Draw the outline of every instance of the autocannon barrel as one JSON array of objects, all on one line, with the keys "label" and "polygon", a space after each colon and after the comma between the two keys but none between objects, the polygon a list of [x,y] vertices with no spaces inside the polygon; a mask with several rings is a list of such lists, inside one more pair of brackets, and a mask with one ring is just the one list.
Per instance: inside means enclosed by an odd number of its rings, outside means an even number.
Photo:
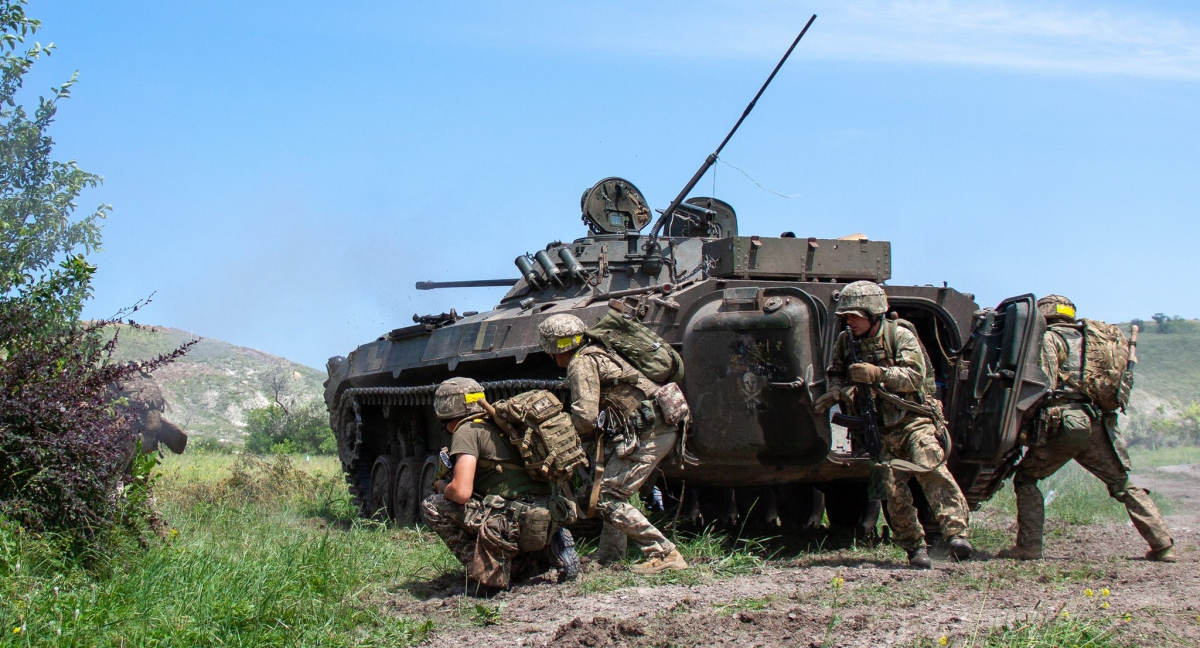
[{"label": "autocannon barrel", "polygon": [[445,288],[499,287],[513,286],[520,280],[516,279],[488,279],[486,280],[452,281],[443,282],[427,281],[416,282],[415,287],[418,290],[429,290]]}]

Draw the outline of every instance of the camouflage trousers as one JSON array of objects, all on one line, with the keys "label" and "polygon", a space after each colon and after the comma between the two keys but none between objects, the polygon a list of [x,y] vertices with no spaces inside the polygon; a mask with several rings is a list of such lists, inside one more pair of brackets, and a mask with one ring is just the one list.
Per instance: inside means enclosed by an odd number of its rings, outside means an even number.
[{"label": "camouflage trousers", "polygon": [[547,550],[519,554],[517,543],[520,529],[503,511],[488,512],[486,506],[475,499],[464,505],[453,502],[439,494],[433,494],[422,502],[421,509],[425,524],[438,535],[465,568],[468,577],[478,583],[490,587],[507,588],[516,575],[544,573],[554,564]]},{"label": "camouflage trousers", "polygon": [[676,546],[635,507],[627,502],[652,474],[654,469],[670,452],[678,439],[678,432],[662,429],[658,426],[645,433],[632,453],[625,457],[618,456],[614,453],[607,459],[601,484],[600,499],[596,509],[597,513],[605,522],[597,555],[615,554],[618,558],[624,555],[621,541],[624,537],[634,542],[646,558],[666,557]]},{"label": "camouflage trousers", "polygon": [[896,544],[911,551],[926,546],[924,530],[919,520],[909,483],[911,478],[916,478],[935,517],[944,539],[968,535],[968,507],[964,496],[944,462],[945,451],[938,439],[937,428],[929,418],[913,415],[901,428],[883,431],[881,461],[900,459],[932,470],[912,473],[893,467],[886,469],[883,486],[886,493],[888,520]]},{"label": "camouflage trousers", "polygon": [[1018,527],[1017,546],[1042,548],[1045,500],[1037,482],[1052,475],[1073,459],[1105,484],[1111,496],[1125,506],[1132,523],[1153,550],[1163,549],[1173,544],[1169,528],[1146,490],[1132,485],[1129,479],[1129,464],[1123,441],[1116,431],[1115,415],[1094,419],[1081,407],[1064,408],[1055,430],[1051,430],[1045,443],[1029,449],[1019,464],[1013,481],[1016,498]]}]

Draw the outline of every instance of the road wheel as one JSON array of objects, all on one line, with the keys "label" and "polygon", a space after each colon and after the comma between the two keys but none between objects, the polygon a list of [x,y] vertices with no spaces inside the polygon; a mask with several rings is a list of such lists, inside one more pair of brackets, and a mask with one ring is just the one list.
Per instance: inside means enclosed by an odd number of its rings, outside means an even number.
[{"label": "road wheel", "polygon": [[879,502],[867,500],[867,484],[839,482],[825,485],[823,489],[825,504],[825,513],[832,528],[853,534],[854,538],[865,539],[874,534],[880,511]]},{"label": "road wheel", "polygon": [[397,465],[393,486],[391,505],[392,518],[398,525],[410,525],[416,520],[419,493],[417,483],[416,469],[413,462],[406,461]]},{"label": "road wheel", "polygon": [[418,482],[420,500],[422,502],[435,492],[433,488],[438,469],[439,461],[437,455],[429,455],[425,459],[422,465],[420,475]]},{"label": "road wheel", "polygon": [[372,467],[365,512],[368,517],[381,520],[385,520],[391,517],[391,505],[394,479],[398,462],[394,455],[382,455],[377,457]]}]

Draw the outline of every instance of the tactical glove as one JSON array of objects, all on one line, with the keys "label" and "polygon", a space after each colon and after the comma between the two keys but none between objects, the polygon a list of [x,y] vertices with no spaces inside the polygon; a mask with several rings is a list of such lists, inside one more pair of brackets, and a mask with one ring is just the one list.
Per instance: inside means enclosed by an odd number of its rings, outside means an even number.
[{"label": "tactical glove", "polygon": [[875,384],[882,380],[884,373],[883,368],[867,363],[854,363],[848,369],[848,377],[853,382],[861,384]]},{"label": "tactical glove", "polygon": [[835,390],[826,393],[818,398],[814,403],[814,409],[818,414],[822,414],[828,411],[835,405],[839,403],[841,396],[841,391]]}]

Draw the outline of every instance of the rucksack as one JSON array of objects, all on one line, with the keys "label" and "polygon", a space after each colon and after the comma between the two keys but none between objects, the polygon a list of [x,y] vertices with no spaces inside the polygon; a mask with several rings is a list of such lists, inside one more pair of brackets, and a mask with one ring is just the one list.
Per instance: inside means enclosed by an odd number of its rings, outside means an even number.
[{"label": "rucksack", "polygon": [[897,347],[895,327],[903,327],[913,334],[917,341],[926,361],[925,374],[922,384],[923,397],[928,401],[937,399],[937,390],[935,369],[932,364],[932,359],[917,332],[915,325],[906,320],[898,318],[894,320],[885,320],[884,331],[888,355],[894,359]]},{"label": "rucksack", "polygon": [[563,411],[562,403],[552,392],[544,390],[532,390],[494,404],[496,416],[508,424],[506,428],[511,431],[510,438],[520,453],[527,473],[536,481],[549,482],[560,482],[570,478],[576,466],[588,464],[587,459],[569,414]]},{"label": "rucksack", "polygon": [[670,382],[682,383],[685,366],[677,351],[647,327],[611,308],[595,325],[585,331],[585,335],[601,344],[609,350],[617,353],[648,379],[660,385]]},{"label": "rucksack", "polygon": [[1123,410],[1128,403],[1133,384],[1133,374],[1130,362],[1130,343],[1119,327],[1098,320],[1079,319],[1083,334],[1083,354],[1082,389],[1096,407],[1104,411]]}]

